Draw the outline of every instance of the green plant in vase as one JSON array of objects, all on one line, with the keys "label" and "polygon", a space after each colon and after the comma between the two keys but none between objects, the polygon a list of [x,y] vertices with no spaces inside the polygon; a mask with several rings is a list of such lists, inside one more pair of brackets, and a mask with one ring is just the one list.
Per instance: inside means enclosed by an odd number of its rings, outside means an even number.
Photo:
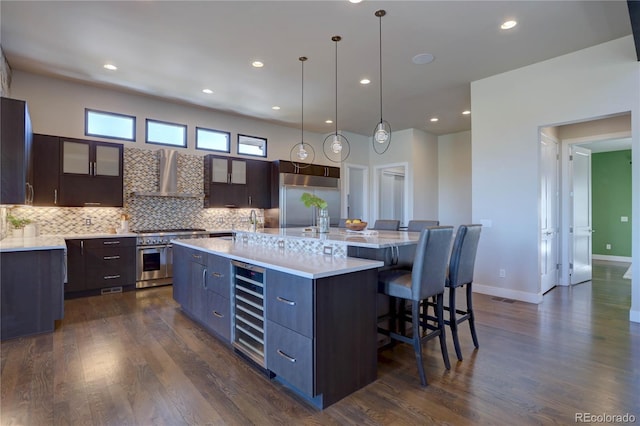
[{"label": "green plant in vase", "polygon": [[328,205],[325,200],[313,194],[304,192],[301,197],[301,200],[306,207],[316,207],[318,210],[317,220],[316,225],[317,223],[318,232],[323,233],[328,233],[329,231],[330,220],[327,209]]},{"label": "green plant in vase", "polygon": [[28,224],[32,222],[30,219],[24,218],[20,218],[16,217],[9,213],[7,216],[7,219],[11,224],[14,229],[21,229]]}]

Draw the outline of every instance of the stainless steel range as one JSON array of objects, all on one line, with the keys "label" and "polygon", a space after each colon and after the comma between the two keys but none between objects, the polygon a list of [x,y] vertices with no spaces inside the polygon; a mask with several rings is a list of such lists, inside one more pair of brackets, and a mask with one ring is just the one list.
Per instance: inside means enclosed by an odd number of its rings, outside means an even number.
[{"label": "stainless steel range", "polygon": [[138,234],[137,239],[137,248],[136,265],[137,269],[136,288],[142,288],[172,284],[173,269],[172,244],[169,242],[173,239],[208,238],[210,233],[202,229],[167,229],[165,230],[145,230],[133,231]]}]

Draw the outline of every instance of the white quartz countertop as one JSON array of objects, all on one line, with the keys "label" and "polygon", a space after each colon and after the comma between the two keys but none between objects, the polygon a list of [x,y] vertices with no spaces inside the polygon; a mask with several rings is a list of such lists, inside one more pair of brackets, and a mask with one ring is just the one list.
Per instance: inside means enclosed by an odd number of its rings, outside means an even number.
[{"label": "white quartz countertop", "polygon": [[56,235],[54,236],[44,236],[29,238],[17,238],[9,237],[0,241],[0,252],[30,251],[37,250],[43,250],[66,249],[65,240],[63,236]]},{"label": "white quartz countertop", "polygon": [[[329,243],[343,243],[349,246],[365,247],[372,248],[384,248],[394,246],[413,245],[418,243],[420,233],[416,232],[396,231],[372,231],[354,232],[339,228],[331,228],[329,233],[323,234],[307,231],[303,228],[265,228],[256,232],[286,239],[303,239],[315,241],[325,241]],[[253,233],[250,231],[235,231],[238,233]]]},{"label": "white quartz countertop", "polygon": [[133,237],[137,237],[137,234],[129,232],[130,233],[122,233],[118,234],[108,233],[95,233],[89,234],[77,233],[65,234],[59,235],[66,239],[84,239],[107,238],[114,238]]},{"label": "white quartz countertop", "polygon": [[307,278],[315,279],[377,268],[384,266],[384,262],[348,257],[337,257],[326,255],[297,252],[254,244],[248,244],[239,240],[235,241],[218,238],[198,239],[171,240],[176,244],[259,266]]}]

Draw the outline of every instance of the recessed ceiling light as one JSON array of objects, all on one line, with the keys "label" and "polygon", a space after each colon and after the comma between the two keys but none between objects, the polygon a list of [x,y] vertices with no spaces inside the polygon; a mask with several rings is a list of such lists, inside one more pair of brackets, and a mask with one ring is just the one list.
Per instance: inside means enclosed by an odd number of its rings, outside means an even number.
[{"label": "recessed ceiling light", "polygon": [[431,63],[434,59],[433,55],[429,53],[423,53],[415,55],[412,59],[412,62],[419,65]]},{"label": "recessed ceiling light", "polygon": [[253,61],[252,64],[252,66],[256,68],[260,68],[264,66],[264,63],[260,61]]},{"label": "recessed ceiling light", "polygon": [[333,122],[333,120],[329,119],[324,121],[326,122],[324,123],[328,124],[332,124]]},{"label": "recessed ceiling light", "polygon": [[363,0],[349,0],[350,3],[356,4],[361,2]]},{"label": "recessed ceiling light", "polygon": [[437,122],[440,120],[436,117],[434,117],[429,120],[432,122]]},{"label": "recessed ceiling light", "polygon": [[470,115],[471,113],[471,111],[470,110],[466,110],[461,113],[464,115]]},{"label": "recessed ceiling light", "polygon": [[110,70],[114,71],[118,69],[117,66],[116,66],[112,64],[105,64],[103,67],[108,70]]},{"label": "recessed ceiling light", "polygon": [[214,92],[210,89],[206,88],[202,90],[203,93],[207,94],[211,94]]},{"label": "recessed ceiling light", "polygon": [[365,79],[360,80],[360,84],[365,85],[370,84],[371,81],[369,79],[363,78]]},{"label": "recessed ceiling light", "polygon": [[507,20],[509,21],[505,21],[501,26],[501,29],[505,29],[504,30],[513,28],[517,25],[517,21],[513,20]]},{"label": "recessed ceiling light", "polygon": [[272,110],[279,110],[282,109],[278,106],[274,106],[273,105]]}]

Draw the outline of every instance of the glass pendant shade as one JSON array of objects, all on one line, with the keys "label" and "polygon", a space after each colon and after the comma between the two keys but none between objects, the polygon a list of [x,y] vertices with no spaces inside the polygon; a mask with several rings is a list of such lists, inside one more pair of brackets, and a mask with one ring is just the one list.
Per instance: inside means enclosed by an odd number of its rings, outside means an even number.
[{"label": "glass pendant shade", "polygon": [[331,146],[332,151],[336,154],[339,154],[342,150],[342,144],[339,138],[335,134],[334,137],[333,142]]},{"label": "glass pendant shade", "polygon": [[296,153],[297,157],[300,161],[304,161],[308,157],[308,153],[306,149],[304,147],[304,143],[301,143],[299,146],[298,152]]},{"label": "glass pendant shade", "polygon": [[374,138],[376,142],[382,144],[388,142],[390,136],[389,132],[385,129],[384,123],[380,122],[377,126],[374,134]]}]

